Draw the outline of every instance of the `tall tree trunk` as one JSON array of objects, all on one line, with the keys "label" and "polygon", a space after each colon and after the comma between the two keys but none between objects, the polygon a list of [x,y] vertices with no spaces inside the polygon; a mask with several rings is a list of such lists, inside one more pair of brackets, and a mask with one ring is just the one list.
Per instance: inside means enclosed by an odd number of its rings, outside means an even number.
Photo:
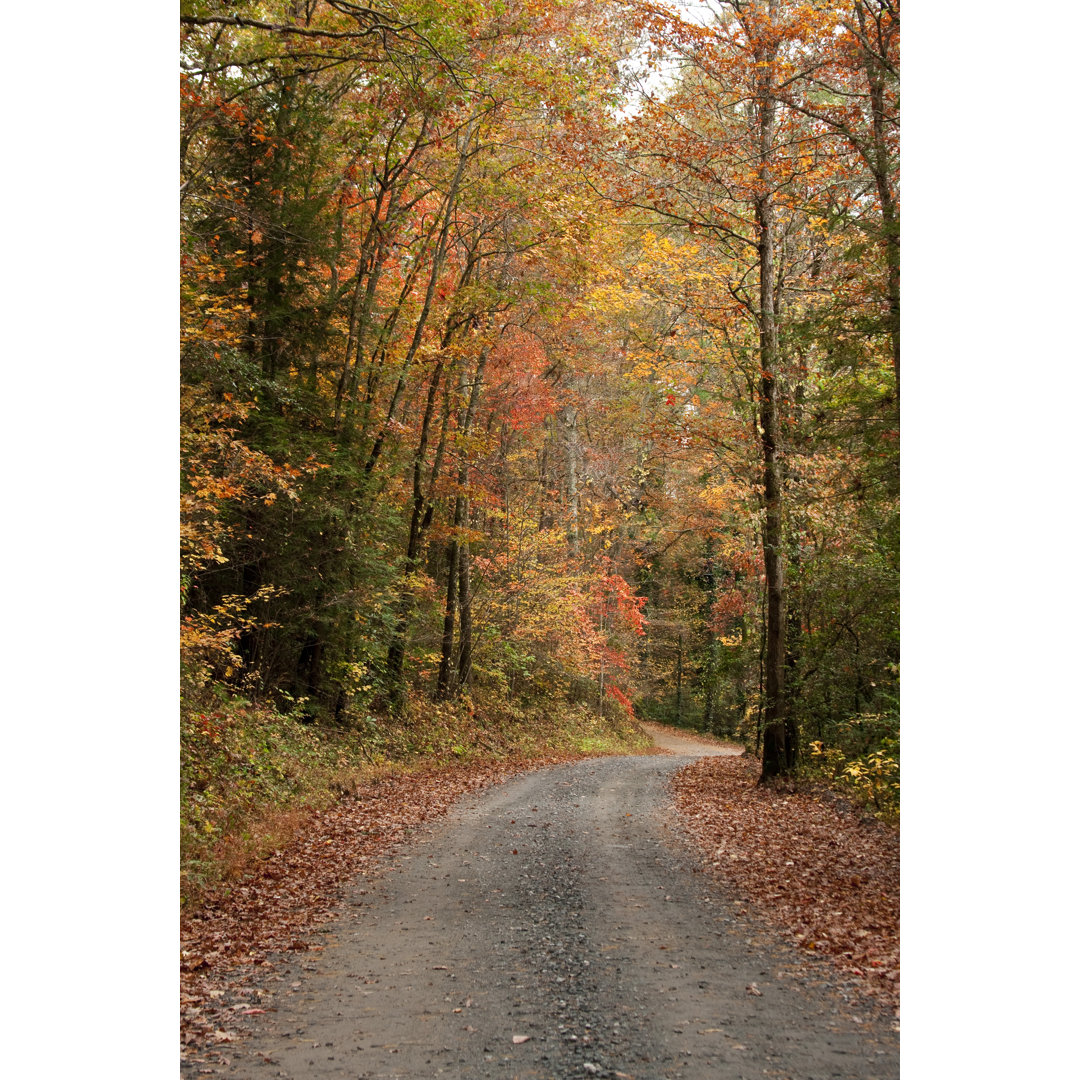
[{"label": "tall tree trunk", "polygon": [[[789,771],[785,726],[784,571],[782,549],[782,520],[783,508],[778,441],[780,423],[778,378],[780,361],[774,274],[775,222],[772,162],[776,114],[772,67],[777,52],[775,43],[758,43],[754,50],[760,73],[756,96],[758,129],[759,187],[755,209],[759,257],[759,352],[761,367],[759,394],[765,513],[763,540],[767,602],[765,675],[765,703],[761,779]],[[778,0],[768,0],[770,23],[776,23]]]},{"label": "tall tree trunk", "polygon": [[711,535],[706,538],[705,547],[706,564],[704,578],[706,597],[703,614],[706,631],[706,656],[703,675],[705,695],[703,721],[703,727],[706,732],[717,734],[715,688],[718,647],[717,637],[712,626],[712,608],[716,593],[716,574],[714,541]]},{"label": "tall tree trunk", "polygon": [[760,637],[758,661],[758,684],[757,705],[755,729],[755,754],[760,753],[762,740],[764,703],[765,699],[765,671],[767,612],[767,590],[761,590]]},{"label": "tall tree trunk", "polygon": [[706,630],[705,694],[703,718],[703,729],[707,732],[713,734],[719,734],[716,716],[715,687],[715,680],[714,673],[717,657],[718,645],[715,633],[710,629]]},{"label": "tall tree trunk", "polygon": [[[470,553],[468,540],[460,543],[459,556],[458,586],[459,592],[460,645],[458,658],[457,687],[459,693],[467,689],[471,673],[473,642],[471,575]],[[468,523],[468,502],[466,501],[464,521]]]},{"label": "tall tree trunk", "polygon": [[601,643],[599,675],[599,716],[603,719],[605,684],[605,678],[606,672],[605,667],[604,616],[603,603],[602,601],[599,623]]},{"label": "tall tree trunk", "polygon": [[[797,676],[801,655],[802,633],[801,614],[799,608],[799,590],[797,586],[789,592],[788,601],[785,666],[787,674],[785,682],[786,700],[786,710],[784,718],[785,734],[785,762],[787,770],[793,770],[797,762],[799,749],[798,696]],[[793,575],[798,576],[798,548],[794,545],[791,558]]]},{"label": "tall tree trunk", "polygon": [[452,659],[454,648],[455,621],[458,599],[458,578],[460,567],[460,545],[455,532],[461,528],[464,501],[460,495],[455,500],[453,523],[455,534],[447,547],[447,585],[444,609],[443,629],[441,643],[441,654],[435,696],[438,701],[449,698],[452,690]]},{"label": "tall tree trunk", "polygon": [[[457,167],[445,199],[442,225],[434,253],[423,305],[388,408],[386,420],[370,451],[364,472],[371,473],[379,458],[386,439],[397,413],[413,362],[421,344],[423,333],[433,302],[438,279],[446,257],[460,186],[466,166],[472,155],[471,145],[476,123],[475,118],[466,127],[460,148]],[[466,267],[466,273],[470,273],[471,263]]]},{"label": "tall tree trunk", "polygon": [[[350,307],[349,328],[341,374],[337,382],[333,417],[335,426],[340,422],[343,400],[347,387],[355,382],[363,350],[364,331],[369,322],[376,289],[385,257],[386,241],[381,229],[379,220],[385,191],[380,191],[373,209],[371,223],[363,240],[358,261],[356,280]],[[351,360],[355,351],[355,361]]]},{"label": "tall tree trunk", "polygon": [[571,555],[576,558],[580,555],[579,504],[580,435],[578,428],[578,413],[574,407],[568,406],[563,413],[563,425],[565,433],[565,448],[567,460],[567,498],[569,514],[568,541]]},{"label": "tall tree trunk", "polygon": [[887,275],[887,295],[890,309],[889,324],[894,372],[899,395],[900,363],[900,245],[899,210],[893,184],[893,172],[886,135],[886,81],[888,74],[885,61],[889,46],[887,42],[898,28],[898,14],[889,22],[883,38],[877,37],[881,55],[869,46],[871,41],[867,9],[863,0],[856,0],[855,11],[865,44],[861,52],[870,96],[872,129],[872,151],[864,156],[873,174],[881,204],[884,251]]},{"label": "tall tree trunk", "polygon": [[[441,355],[432,372],[418,445],[413,458],[412,492],[412,511],[404,570],[406,578],[414,574],[418,566],[423,536],[430,518],[427,499],[423,489],[423,471],[437,396],[445,359]],[[388,650],[386,668],[391,708],[396,708],[400,701],[403,688],[403,672],[405,651],[414,596],[407,581],[402,590],[397,609],[394,635]],[[440,443],[430,477],[429,490],[434,491],[446,435],[448,413],[446,409]]]},{"label": "tall tree trunk", "polygon": [[[452,521],[453,532],[447,551],[448,576],[440,664],[436,692],[438,698],[447,698],[452,690],[455,612],[459,604],[462,609],[462,629],[464,633],[464,610],[466,605],[462,603],[459,579],[464,565],[467,573],[468,556],[467,545],[461,541],[461,532],[467,523],[468,501],[465,493],[469,470],[467,450],[463,445],[457,479],[458,485]],[[482,384],[487,355],[486,347],[478,358],[466,409],[459,417],[459,436],[465,440],[470,435]],[[466,387],[466,375],[463,369],[458,387],[459,395],[464,398]]]}]

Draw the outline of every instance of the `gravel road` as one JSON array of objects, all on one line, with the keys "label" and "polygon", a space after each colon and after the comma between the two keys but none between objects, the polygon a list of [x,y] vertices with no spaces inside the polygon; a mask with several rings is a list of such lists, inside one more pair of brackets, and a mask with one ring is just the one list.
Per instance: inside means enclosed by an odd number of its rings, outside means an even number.
[{"label": "gravel road", "polygon": [[464,802],[439,823],[419,833],[376,881],[357,879],[346,896],[341,917],[323,932],[324,949],[280,960],[262,1014],[245,1018],[253,1037],[228,1046],[231,1063],[212,1069],[218,1075],[255,1078],[520,1078],[632,1077],[636,1080],[748,1080],[757,1078],[883,1080],[899,1077],[898,1039],[889,1017],[851,996],[829,966],[782,944],[700,870],[700,857],[687,846],[671,809],[667,786],[672,773],[692,759],[723,748],[677,739],[678,754],[589,760],[527,774]]}]

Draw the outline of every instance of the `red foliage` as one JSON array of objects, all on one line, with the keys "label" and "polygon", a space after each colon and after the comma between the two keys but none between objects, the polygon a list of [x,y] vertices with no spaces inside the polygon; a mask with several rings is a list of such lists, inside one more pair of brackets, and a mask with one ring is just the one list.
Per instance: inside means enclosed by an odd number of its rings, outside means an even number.
[{"label": "red foliage", "polygon": [[644,635],[647,622],[644,615],[645,597],[636,595],[631,587],[620,574],[608,573],[595,583],[592,590],[592,599],[605,626],[611,625],[611,616],[617,616],[628,628],[638,635]]},{"label": "red foliage", "polygon": [[612,684],[608,684],[606,690],[609,695],[625,707],[629,716],[633,718],[634,714],[632,704],[630,700],[625,693],[616,686]]},{"label": "red foliage", "polygon": [[713,631],[719,633],[725,633],[730,630],[735,620],[746,614],[747,608],[746,599],[742,592],[734,590],[722,592],[714,599],[711,610],[710,626]]}]

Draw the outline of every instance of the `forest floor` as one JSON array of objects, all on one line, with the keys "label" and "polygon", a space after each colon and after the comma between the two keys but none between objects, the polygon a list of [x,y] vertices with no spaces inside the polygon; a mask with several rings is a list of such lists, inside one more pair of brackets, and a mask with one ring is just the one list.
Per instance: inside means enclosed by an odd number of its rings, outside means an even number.
[{"label": "forest floor", "polygon": [[899,1013],[899,922],[899,830],[863,814],[822,786],[808,784],[757,786],[761,763],[752,758],[709,756],[682,768],[674,778],[675,806],[717,881],[734,895],[733,904],[768,921],[799,947],[825,957],[868,994]]},{"label": "forest floor", "polygon": [[[804,809],[797,800],[806,797],[754,788],[753,765],[716,742],[707,744],[664,729],[649,729],[662,749],[650,756],[578,760],[569,764],[474,765],[387,778],[318,818],[304,839],[276,854],[241,886],[208,898],[182,925],[182,1070],[186,1075],[427,1077],[897,1076],[896,1023],[865,991],[868,980],[851,969],[870,963],[875,931],[832,913],[824,932],[810,921],[793,887],[744,870],[760,848],[769,860],[771,849],[751,822],[782,831],[787,811],[798,822]],[[808,838],[817,828],[876,831],[840,808],[817,802]],[[841,904],[815,862],[801,863],[802,876],[828,904]],[[709,809],[718,797],[736,824],[724,834],[725,861]],[[831,947],[844,942],[838,927],[850,925],[869,960]],[[671,810],[672,786],[690,832],[710,855],[707,863]],[[788,838],[790,860],[806,859],[817,847]],[[779,893],[800,919],[776,922]],[[863,876],[872,850],[862,846]]]}]

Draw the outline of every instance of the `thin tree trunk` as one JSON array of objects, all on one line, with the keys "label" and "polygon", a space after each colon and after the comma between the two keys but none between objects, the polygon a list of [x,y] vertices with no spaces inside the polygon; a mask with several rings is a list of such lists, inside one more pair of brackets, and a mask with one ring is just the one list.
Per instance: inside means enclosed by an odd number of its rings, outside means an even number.
[{"label": "thin tree trunk", "polygon": [[712,607],[716,592],[716,576],[714,542],[710,534],[705,543],[706,569],[705,575],[706,599],[704,607],[704,619],[706,630],[706,656],[704,671],[705,696],[703,721],[704,731],[716,734],[716,719],[715,686],[718,645],[717,636],[712,627]]},{"label": "thin tree trunk", "polygon": [[567,497],[569,512],[568,541],[571,554],[575,558],[580,555],[579,506],[580,435],[578,429],[578,414],[575,408],[567,407],[562,415],[565,433],[565,446],[567,458]]},{"label": "thin tree trunk", "polygon": [[[461,540],[461,531],[467,522],[468,504],[465,489],[468,479],[467,449],[463,448],[457,476],[458,485],[453,514],[453,534],[447,550],[448,577],[444,617],[441,655],[436,694],[438,698],[448,697],[452,690],[455,612],[458,605],[462,607],[463,631],[465,606],[460,599],[459,578],[464,563],[467,569],[468,558],[467,549]],[[459,436],[466,440],[470,434],[482,383],[488,351],[484,348],[478,359],[466,409],[459,419]],[[462,371],[458,389],[463,398],[466,387],[465,372]]]},{"label": "thin tree trunk", "polygon": [[760,634],[760,642],[758,662],[758,685],[757,710],[755,732],[755,754],[760,754],[762,741],[765,679],[764,675],[765,669],[767,610],[767,591],[763,589],[761,593]]},{"label": "thin tree trunk", "polygon": [[364,470],[371,474],[379,457],[401,400],[413,362],[421,343],[423,333],[431,308],[439,275],[445,260],[459,189],[466,165],[471,155],[470,147],[476,124],[474,119],[466,129],[456,170],[446,197],[443,222],[433,258],[423,306],[408,350],[403,362],[387,413],[387,419],[373,445]]},{"label": "thin tree trunk", "polygon": [[[412,511],[404,570],[406,578],[414,573],[418,564],[423,536],[430,519],[427,501],[423,489],[423,469],[444,362],[442,354],[432,373],[421,429],[419,442],[413,458],[412,496]],[[405,651],[410,618],[413,608],[413,595],[407,583],[402,592],[397,611],[397,626],[388,652],[386,669],[392,708],[400,702]],[[444,411],[444,420],[441,438],[430,478],[430,490],[434,491],[445,441],[449,410]]]},{"label": "thin tree trunk", "polygon": [[441,654],[435,696],[437,700],[444,700],[450,696],[452,691],[451,678],[456,612],[458,600],[458,578],[460,567],[460,547],[456,532],[460,528],[463,508],[463,500],[459,495],[455,500],[453,526],[455,533],[448,546],[447,553],[447,583],[441,644]]},{"label": "thin tree trunk", "polygon": [[[384,192],[380,191],[372,212],[371,223],[362,243],[357,265],[357,276],[350,307],[349,328],[341,374],[336,387],[334,413],[334,424],[339,424],[345,390],[350,381],[352,357],[354,350],[358,367],[362,350],[363,329],[370,315],[371,304],[378,279],[376,267],[381,265],[384,243],[380,229],[379,220]],[[366,292],[363,288],[365,274],[367,279]],[[364,292],[364,303],[361,308],[360,299]]]},{"label": "thin tree trunk", "polygon": [[[458,658],[457,689],[459,693],[467,689],[471,673],[473,641],[470,547],[467,540],[460,543],[459,556],[458,587],[459,591],[460,645]],[[468,522],[469,507],[466,499],[464,521]]]},{"label": "thin tree trunk", "polygon": [[[862,51],[864,70],[867,78],[871,107],[873,148],[869,162],[881,204],[884,249],[887,274],[887,295],[890,309],[889,324],[894,372],[899,394],[900,364],[900,246],[899,211],[892,183],[892,173],[886,136],[885,86],[887,74],[881,57],[865,47]],[[856,13],[864,39],[868,40],[867,12],[864,3],[855,4]],[[885,52],[889,47],[878,40]]]},{"label": "thin tree trunk", "polygon": [[[785,684],[786,695],[785,732],[785,761],[787,770],[793,770],[797,762],[799,748],[798,703],[798,687],[796,682],[801,652],[801,614],[799,608],[799,590],[797,586],[790,591],[787,617],[785,666],[788,674]],[[797,581],[798,569],[798,549],[794,546],[791,557],[792,573]]]},{"label": "thin tree trunk", "polygon": [[683,716],[683,633],[679,632],[677,642],[676,690],[676,722],[678,726],[682,726]]},{"label": "thin tree trunk", "polygon": [[605,653],[604,630],[604,616],[603,601],[602,599],[599,623],[601,643],[600,641],[600,649],[599,688],[599,716],[603,719],[605,683]]}]

